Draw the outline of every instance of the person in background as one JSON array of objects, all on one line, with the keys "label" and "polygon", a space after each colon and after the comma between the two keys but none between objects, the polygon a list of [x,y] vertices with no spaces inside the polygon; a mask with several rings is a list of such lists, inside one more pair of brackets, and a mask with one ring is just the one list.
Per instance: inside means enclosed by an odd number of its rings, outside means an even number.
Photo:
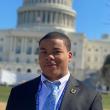
[{"label": "person in background", "polygon": [[69,63],[72,59],[71,44],[70,40],[68,36],[62,33],[58,32],[50,32],[40,39],[39,44],[39,64],[41,68],[42,72],[40,76],[34,79],[12,88],[8,101],[7,105],[6,110],[103,110],[102,104],[102,100],[101,96],[98,92],[87,87],[81,82],[73,77],[68,68]]}]

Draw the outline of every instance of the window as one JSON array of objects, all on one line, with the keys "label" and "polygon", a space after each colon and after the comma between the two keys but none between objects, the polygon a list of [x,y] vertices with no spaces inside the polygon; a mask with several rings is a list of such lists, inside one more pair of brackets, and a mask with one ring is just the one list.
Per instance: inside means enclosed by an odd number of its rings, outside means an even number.
[{"label": "window", "polygon": [[17,68],[17,72],[21,72],[21,69],[19,68]]},{"label": "window", "polygon": [[37,58],[34,60],[36,64],[38,62]]},{"label": "window", "polygon": [[32,54],[32,47],[28,47],[26,53],[29,54],[27,55]]},{"label": "window", "polygon": [[26,63],[30,63],[31,62],[29,58],[28,60],[27,58]]},{"label": "window", "polygon": [[53,4],[54,3],[57,1],[53,0]]},{"label": "window", "polygon": [[51,0],[48,0],[49,3],[51,3]]},{"label": "window", "polygon": [[0,63],[2,61],[2,57],[0,57]]},{"label": "window", "polygon": [[94,60],[96,63],[98,61],[98,57],[95,57]]},{"label": "window", "polygon": [[4,47],[0,46],[0,52],[3,52],[3,48]]},{"label": "window", "polygon": [[27,69],[27,73],[31,73],[31,69]]},{"label": "window", "polygon": [[16,61],[18,64],[20,61],[20,60],[17,56]]},{"label": "window", "polygon": [[28,39],[28,43],[32,44],[30,43],[32,43],[32,39]]},{"label": "window", "polygon": [[38,54],[39,52],[39,48],[36,48],[35,50],[35,54]]},{"label": "window", "polygon": [[20,47],[16,47],[16,54],[20,54],[21,52],[21,48]]},{"label": "window", "polygon": [[21,44],[22,42],[21,38],[17,38],[16,41],[16,48],[15,52],[16,54],[20,54],[21,52]]},{"label": "window", "polygon": [[88,60],[89,63],[91,60],[91,58],[89,56],[87,60]]},{"label": "window", "polygon": [[2,38],[0,38],[0,40],[2,43],[4,39]]}]

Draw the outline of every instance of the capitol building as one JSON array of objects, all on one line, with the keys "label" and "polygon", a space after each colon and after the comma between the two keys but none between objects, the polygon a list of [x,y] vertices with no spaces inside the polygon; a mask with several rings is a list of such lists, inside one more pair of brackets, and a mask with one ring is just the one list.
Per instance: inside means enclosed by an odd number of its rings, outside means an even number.
[{"label": "capitol building", "polygon": [[73,60],[72,60],[70,65],[69,66],[71,73],[77,78],[81,80],[83,80],[88,72],[94,72],[100,69],[102,66],[106,56],[110,53],[110,36],[106,34],[102,35],[102,39],[92,41],[87,39],[87,37],[85,33],[79,33],[76,31],[75,24],[77,16],[76,11],[72,7],[72,0],[23,0],[22,6],[19,7],[17,11],[17,25],[15,29],[12,29],[0,30],[0,83],[8,84],[12,85],[21,83],[31,79],[39,75],[41,71],[38,62],[38,51],[39,53],[38,43],[39,39],[49,32],[56,31],[61,32],[66,34],[70,37],[72,44]]}]

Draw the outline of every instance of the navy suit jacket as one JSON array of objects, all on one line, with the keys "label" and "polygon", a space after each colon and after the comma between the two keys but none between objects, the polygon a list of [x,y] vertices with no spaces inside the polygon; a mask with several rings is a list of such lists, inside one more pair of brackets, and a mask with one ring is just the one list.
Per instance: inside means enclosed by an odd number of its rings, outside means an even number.
[{"label": "navy suit jacket", "polygon": [[[101,95],[95,91],[86,87],[84,84],[79,81],[74,79],[71,75],[67,84],[67,87],[65,92],[64,95],[63,99],[61,103],[60,108],[59,110],[103,110],[102,106],[102,102]],[[8,101],[7,105],[6,110],[36,110],[36,95],[40,81],[40,77],[39,77],[37,78],[36,78],[23,84],[17,86],[13,88],[12,88]]]}]

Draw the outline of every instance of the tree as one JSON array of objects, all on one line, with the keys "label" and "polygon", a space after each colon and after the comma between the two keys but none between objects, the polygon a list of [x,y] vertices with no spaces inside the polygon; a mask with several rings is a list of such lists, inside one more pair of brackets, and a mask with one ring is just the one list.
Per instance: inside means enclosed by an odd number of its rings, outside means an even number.
[{"label": "tree", "polygon": [[110,55],[106,55],[108,56],[106,57],[103,65],[101,70],[101,74],[105,84],[107,88],[107,90],[110,90]]}]

